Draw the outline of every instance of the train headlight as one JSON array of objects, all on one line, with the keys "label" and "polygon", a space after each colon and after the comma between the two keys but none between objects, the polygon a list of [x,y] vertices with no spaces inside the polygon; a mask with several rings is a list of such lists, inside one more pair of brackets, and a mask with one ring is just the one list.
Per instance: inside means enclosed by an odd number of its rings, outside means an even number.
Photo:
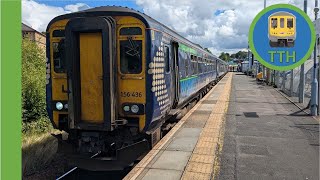
[{"label": "train headlight", "polygon": [[65,104],[64,107],[66,109],[68,109],[68,104]]},{"label": "train headlight", "polygon": [[123,107],[123,110],[126,112],[130,111],[130,107],[127,105]]},{"label": "train headlight", "polygon": [[58,110],[62,110],[63,108],[63,104],[61,102],[57,102],[56,105],[56,109]]},{"label": "train headlight", "polygon": [[131,112],[134,113],[138,113],[139,111],[139,106],[137,105],[132,105],[131,108]]},{"label": "train headlight", "polygon": [[144,104],[132,103],[126,103],[124,104],[123,104],[121,108],[123,113],[125,114],[123,115],[141,115],[145,114],[145,109]]}]

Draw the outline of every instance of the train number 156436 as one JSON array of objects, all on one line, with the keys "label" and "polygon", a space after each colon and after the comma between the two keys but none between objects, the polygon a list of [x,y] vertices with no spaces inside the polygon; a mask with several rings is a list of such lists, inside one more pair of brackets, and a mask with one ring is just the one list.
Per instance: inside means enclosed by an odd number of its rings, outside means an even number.
[{"label": "train number 156436", "polygon": [[120,95],[122,97],[142,97],[142,92],[121,92]]}]

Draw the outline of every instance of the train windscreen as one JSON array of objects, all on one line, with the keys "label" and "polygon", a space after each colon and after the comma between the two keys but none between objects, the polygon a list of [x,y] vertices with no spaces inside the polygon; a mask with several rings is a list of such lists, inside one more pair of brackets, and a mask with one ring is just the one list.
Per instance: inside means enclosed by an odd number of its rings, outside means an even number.
[{"label": "train windscreen", "polygon": [[57,73],[64,73],[66,72],[65,65],[66,67],[65,58],[65,53],[64,40],[63,38],[60,42],[56,42],[52,43],[53,49],[53,55],[54,71]]},{"label": "train windscreen", "polygon": [[288,18],[287,21],[287,27],[289,28],[293,28],[293,18]]},{"label": "train windscreen", "polygon": [[128,37],[127,40],[124,40],[120,41],[120,59],[121,73],[126,74],[140,74],[142,70],[142,41],[140,40],[134,40],[130,37]]},{"label": "train windscreen", "polygon": [[271,22],[273,28],[277,28],[277,18],[273,18],[272,17]]}]

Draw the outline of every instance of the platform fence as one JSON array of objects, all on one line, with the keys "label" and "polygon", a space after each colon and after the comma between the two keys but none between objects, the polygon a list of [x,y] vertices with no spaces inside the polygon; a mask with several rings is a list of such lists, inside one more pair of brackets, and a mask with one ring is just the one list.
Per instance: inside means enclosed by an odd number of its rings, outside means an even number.
[{"label": "platform fence", "polygon": [[[272,85],[279,90],[289,97],[295,102],[298,102],[299,100],[300,73],[301,69],[300,67],[296,68],[292,71],[291,70],[287,71],[277,71],[271,70],[270,73],[270,79],[268,79],[267,74],[268,74],[266,69],[261,66],[259,63],[258,72],[265,72],[264,74],[265,82],[266,82],[270,85]],[[302,108],[308,109],[310,101],[311,95],[311,85],[313,77],[313,64],[314,62],[312,58],[305,62],[305,70],[304,74],[305,74],[304,96],[304,101],[303,105],[302,103],[299,105],[304,107]],[[315,72],[318,72],[318,68],[317,71]],[[318,78],[318,73],[317,76]]]}]

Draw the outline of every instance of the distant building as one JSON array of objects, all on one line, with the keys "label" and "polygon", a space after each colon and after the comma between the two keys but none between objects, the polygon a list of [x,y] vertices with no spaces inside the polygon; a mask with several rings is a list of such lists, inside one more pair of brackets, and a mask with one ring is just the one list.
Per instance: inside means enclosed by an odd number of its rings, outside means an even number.
[{"label": "distant building", "polygon": [[36,42],[38,45],[40,47],[44,49],[45,49],[46,45],[46,36],[43,34],[39,32],[27,25],[23,23],[22,24],[22,37],[24,38],[28,38],[32,41]]}]

